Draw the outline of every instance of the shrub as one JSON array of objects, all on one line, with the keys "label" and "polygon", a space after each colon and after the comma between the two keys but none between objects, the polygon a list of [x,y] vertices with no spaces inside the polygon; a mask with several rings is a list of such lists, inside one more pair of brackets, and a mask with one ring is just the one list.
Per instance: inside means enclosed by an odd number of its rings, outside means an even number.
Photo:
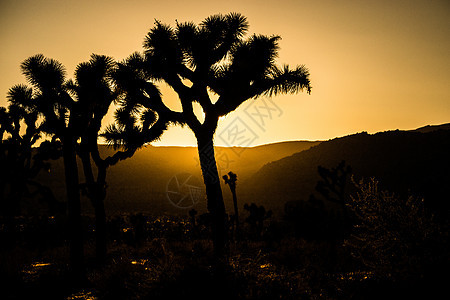
[{"label": "shrub", "polygon": [[448,228],[446,224],[436,222],[431,214],[426,211],[423,199],[410,196],[406,199],[401,199],[389,192],[379,190],[378,183],[374,178],[367,181],[361,181],[355,184],[359,190],[347,205],[356,216],[357,221],[350,238],[345,241],[345,245],[351,250],[352,255],[356,257],[364,266],[380,276],[403,280],[408,279],[419,279],[431,273],[435,273],[436,267],[448,264]]}]

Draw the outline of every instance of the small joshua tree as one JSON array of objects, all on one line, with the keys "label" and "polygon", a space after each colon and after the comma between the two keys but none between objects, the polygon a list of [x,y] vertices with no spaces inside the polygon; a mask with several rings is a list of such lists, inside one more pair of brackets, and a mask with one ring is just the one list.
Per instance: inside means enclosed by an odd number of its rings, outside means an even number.
[{"label": "small joshua tree", "polygon": [[271,210],[267,211],[266,210],[263,206],[258,206],[254,203],[250,204],[252,205],[245,204],[243,208],[249,212],[249,216],[245,220],[251,227],[256,236],[259,237],[261,236],[263,229],[264,221],[272,216],[272,212]]},{"label": "small joshua tree", "polygon": [[348,175],[351,174],[351,167],[346,165],[345,161],[341,161],[337,167],[329,169],[319,166],[318,171],[322,179],[317,183],[316,190],[327,200],[336,203],[340,205],[345,209],[345,191]]},{"label": "small joshua tree", "polygon": [[[0,144],[0,168],[2,172],[0,174],[0,211],[2,215],[7,215],[12,216],[20,213],[20,203],[23,197],[31,197],[36,194],[45,195],[43,200],[49,201],[49,207],[52,208],[56,201],[50,189],[33,180],[41,170],[50,171],[50,165],[47,161],[51,159],[57,159],[60,155],[60,145],[56,142],[44,141],[37,147],[38,142],[42,135],[42,121],[39,120],[39,113],[36,108],[36,100],[33,96],[33,90],[25,85],[16,85],[11,88],[8,93],[8,98],[9,105],[7,109],[3,107],[0,108],[0,133],[2,137]],[[32,193],[29,187],[32,187],[36,191]]]},{"label": "small joshua tree", "polygon": [[[338,204],[341,209],[343,214],[342,217],[334,220],[328,216],[328,227],[324,233],[330,237],[329,241],[330,251],[328,256],[329,260],[329,265],[332,269],[336,268],[337,262],[337,250],[342,241],[343,234],[347,233],[349,226],[349,218],[347,212],[346,187],[348,178],[352,171],[350,166],[347,165],[343,159],[338,165],[339,166],[330,169],[320,166],[318,168],[318,172],[321,177],[316,186],[316,189],[325,200],[331,202]],[[310,203],[321,206],[320,200],[316,199],[314,195],[310,195]],[[323,202],[322,204],[322,210],[323,208]]]},{"label": "small joshua tree", "polygon": [[193,209],[192,208],[189,212],[189,215],[191,219],[192,227],[195,228],[196,228],[196,220],[197,210]]},{"label": "small joshua tree", "polygon": [[239,217],[237,200],[236,189],[237,175],[231,171],[227,174],[229,175],[224,175],[223,178],[225,182],[229,187],[233,197],[233,202],[235,213],[234,219],[235,217],[236,233],[240,232],[239,231]]}]

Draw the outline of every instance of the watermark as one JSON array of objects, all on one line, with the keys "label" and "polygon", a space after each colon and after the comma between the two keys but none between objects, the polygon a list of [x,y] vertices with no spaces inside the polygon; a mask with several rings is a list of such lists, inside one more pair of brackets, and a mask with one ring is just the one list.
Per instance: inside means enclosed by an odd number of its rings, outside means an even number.
[{"label": "watermark", "polygon": [[226,173],[229,171],[230,167],[231,164],[235,162],[235,160],[230,159],[230,158],[227,152],[222,148],[216,148],[215,151],[216,155],[217,165],[219,176],[221,176],[221,174]]},{"label": "watermark", "polygon": [[222,131],[218,135],[221,141],[230,147],[234,144],[239,143],[241,147],[232,147],[233,151],[239,157],[244,150],[246,149],[242,147],[247,147],[251,145],[258,137],[254,130],[245,122],[239,117],[237,117]]},{"label": "watermark", "polygon": [[[231,148],[236,155],[239,156],[259,138],[258,132],[263,134],[266,130],[266,126],[273,120],[280,117],[283,113],[280,107],[276,105],[274,101],[269,98],[261,98],[256,100],[249,100],[249,104],[244,108],[245,118],[237,117],[226,127],[218,133],[218,137],[226,146]],[[239,147],[231,147],[236,144],[239,144]]]},{"label": "watermark", "polygon": [[166,187],[166,195],[169,202],[174,206],[181,209],[188,209],[193,207],[203,199],[205,194],[205,191],[201,182],[198,178],[189,173],[178,173],[169,180]]},{"label": "watermark", "polygon": [[272,120],[276,117],[277,118],[281,116],[284,112],[269,98],[262,98],[254,101],[250,101],[250,103],[244,110],[245,114],[260,128],[265,133],[266,121]]},{"label": "watermark", "polygon": [[[217,172],[220,178],[222,174],[226,174],[229,171],[230,165],[236,161],[231,159],[229,154],[227,150],[222,147],[215,147],[214,150],[215,157],[215,161],[211,159],[207,160],[206,166],[204,166],[205,174],[211,178],[215,178],[215,168],[217,168]],[[193,157],[197,164],[195,165],[202,167],[198,156]],[[202,149],[198,152],[205,155],[205,149]],[[212,150],[208,150],[209,153]]]},{"label": "watermark", "polygon": [[[217,132],[216,137],[221,143],[225,144],[226,149],[219,147],[212,148],[212,145],[206,145],[198,151],[201,159],[194,157],[198,165],[202,166],[202,173],[206,180],[217,180],[216,173],[220,179],[222,174],[226,174],[230,169],[230,165],[237,161],[231,153],[238,157],[259,138],[259,135],[266,132],[266,128],[271,121],[282,116],[283,112],[281,108],[276,105],[274,101],[267,97],[263,97],[256,100],[249,100],[247,105],[244,109],[244,114],[236,117],[224,128]],[[203,160],[203,165],[199,162]],[[240,146],[236,147],[237,143]]]}]

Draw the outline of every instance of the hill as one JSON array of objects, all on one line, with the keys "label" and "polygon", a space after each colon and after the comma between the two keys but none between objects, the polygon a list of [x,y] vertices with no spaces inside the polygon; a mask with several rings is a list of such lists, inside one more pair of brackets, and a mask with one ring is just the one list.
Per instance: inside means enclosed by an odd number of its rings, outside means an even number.
[{"label": "hill", "polygon": [[244,202],[252,199],[272,209],[282,210],[287,201],[308,199],[309,195],[315,192],[316,183],[320,179],[317,169],[319,165],[328,168],[336,167],[343,160],[352,167],[353,173],[356,179],[374,177],[378,179],[384,188],[402,195],[411,194],[423,197],[430,206],[449,208],[450,188],[450,130],[426,130],[426,134],[419,131],[400,131],[396,130],[374,134],[360,133],[324,142],[309,149],[282,159],[267,164],[241,186],[241,198]]},{"label": "hill", "polygon": [[[289,201],[308,199],[310,194],[315,192],[316,183],[320,178],[317,171],[319,165],[328,168],[334,167],[344,159],[352,168],[356,179],[374,177],[378,178],[385,189],[404,194],[411,193],[423,197],[434,206],[449,202],[450,188],[450,130],[446,130],[450,124],[444,124],[439,126],[427,126],[411,131],[391,131],[374,134],[361,133],[321,142],[298,141],[277,143],[248,148],[232,147],[216,147],[216,158],[221,175],[231,171],[238,174],[238,182],[237,191],[240,204],[255,202],[279,212],[283,211],[284,204]],[[109,215],[126,212],[142,212],[158,214],[185,214],[187,210],[170,204],[167,191],[172,189],[173,179],[183,180],[189,176],[194,186],[203,187],[196,147],[155,147],[149,146],[137,152],[131,159],[120,162],[108,170],[106,207]],[[38,180],[45,185],[50,186],[59,201],[65,201],[64,176],[61,160],[52,163],[52,172],[40,174]],[[227,186],[223,186],[223,193],[228,211],[232,211],[231,194]],[[194,208],[203,213],[207,208],[202,195]],[[86,212],[90,212],[91,206],[83,196],[83,207]],[[102,155],[110,154],[112,150],[105,146],[101,148]],[[80,182],[82,182],[82,168],[79,164]]]},{"label": "hill", "polygon": [[[127,212],[142,212],[158,214],[174,214],[181,213],[185,214],[187,209],[182,209],[171,204],[168,198],[167,189],[171,190],[174,179],[183,180],[192,175],[191,183],[201,189],[203,187],[198,156],[197,147],[157,147],[149,146],[140,150],[131,158],[120,162],[108,170],[107,179],[108,188],[105,205],[109,215]],[[238,174],[240,182],[249,178],[265,164],[307,149],[320,143],[307,141],[291,141],[246,148],[236,147],[229,148],[225,147],[216,147],[215,152],[219,171],[222,176],[230,171]],[[50,187],[59,201],[65,201],[64,174],[62,160],[52,162],[52,169],[50,173],[40,173],[37,180],[43,184]],[[200,211],[205,211],[207,207],[202,196],[194,207]],[[101,146],[102,157],[111,154],[113,150],[106,146]],[[91,206],[87,199],[83,197],[83,207],[86,212],[91,212]],[[227,201],[231,201],[228,188],[225,186],[223,190]],[[81,162],[79,164],[80,182],[83,182]]]},{"label": "hill", "polygon": [[445,123],[447,124],[435,125],[429,125],[422,127],[419,128],[414,130],[414,131],[419,132],[426,133],[439,130],[450,130],[450,123]]}]

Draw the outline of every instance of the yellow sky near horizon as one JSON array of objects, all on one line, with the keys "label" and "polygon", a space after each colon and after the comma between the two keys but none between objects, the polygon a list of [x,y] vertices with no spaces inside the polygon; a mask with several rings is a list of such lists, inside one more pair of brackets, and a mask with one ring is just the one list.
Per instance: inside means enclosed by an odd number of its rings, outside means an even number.
[{"label": "yellow sky near horizon", "polygon": [[[248,18],[251,33],[276,34],[282,37],[278,62],[292,65],[305,64],[310,70],[313,89],[311,95],[303,93],[244,103],[238,110],[220,121],[215,140],[217,145],[233,145],[250,146],[288,140],[322,140],[362,131],[374,132],[393,129],[411,129],[430,124],[450,123],[450,2],[433,0],[381,1],[344,0],[308,1],[281,0],[277,1],[191,1],[187,4],[179,1],[135,1],[103,0],[56,1],[52,0],[24,1],[0,0],[0,105],[6,105],[6,93],[12,85],[26,82],[20,72],[20,63],[29,56],[39,53],[58,60],[65,65],[70,78],[78,63],[88,60],[91,53],[104,54],[121,61],[134,51],[141,51],[144,37],[156,19],[174,25],[176,20],[200,22],[208,16],[217,13],[240,12]],[[188,129],[172,128],[154,145],[195,145],[195,139]],[[176,107],[177,98],[169,91],[165,89],[165,100],[169,106]],[[246,131],[246,135],[238,137],[232,133]]]}]

